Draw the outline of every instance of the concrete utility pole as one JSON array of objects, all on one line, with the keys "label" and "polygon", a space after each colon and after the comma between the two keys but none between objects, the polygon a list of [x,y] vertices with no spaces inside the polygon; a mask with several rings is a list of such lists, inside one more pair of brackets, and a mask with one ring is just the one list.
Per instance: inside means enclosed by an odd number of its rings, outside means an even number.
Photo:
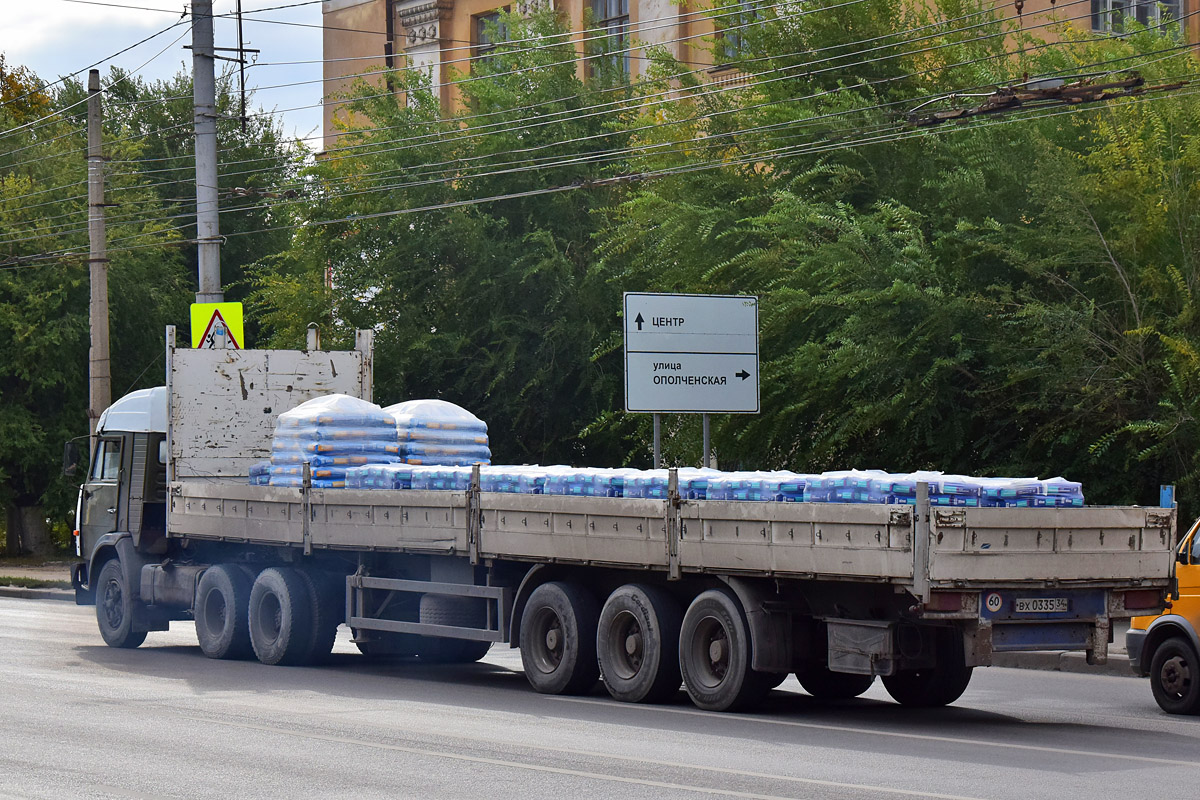
[{"label": "concrete utility pole", "polygon": [[106,241],[104,186],[104,161],[102,153],[102,110],[99,71],[94,69],[89,71],[87,108],[88,216],[90,283],[90,318],[91,344],[89,356],[89,434],[94,448],[94,436],[100,415],[111,403],[111,377],[109,337],[109,313],[107,280],[108,264]]},{"label": "concrete utility pole", "polygon": [[195,142],[198,261],[198,282],[197,303],[218,303],[224,301],[220,272],[220,241],[218,217],[215,58],[212,0],[195,0],[191,4],[194,101],[194,128]]}]

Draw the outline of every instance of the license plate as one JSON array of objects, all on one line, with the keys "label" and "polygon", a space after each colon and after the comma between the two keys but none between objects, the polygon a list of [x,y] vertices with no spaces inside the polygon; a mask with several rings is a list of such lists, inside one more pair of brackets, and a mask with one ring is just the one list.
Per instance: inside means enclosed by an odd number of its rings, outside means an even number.
[{"label": "license plate", "polygon": [[1060,613],[1069,611],[1068,599],[1061,597],[1056,598],[1016,598],[1015,603],[1015,613]]}]

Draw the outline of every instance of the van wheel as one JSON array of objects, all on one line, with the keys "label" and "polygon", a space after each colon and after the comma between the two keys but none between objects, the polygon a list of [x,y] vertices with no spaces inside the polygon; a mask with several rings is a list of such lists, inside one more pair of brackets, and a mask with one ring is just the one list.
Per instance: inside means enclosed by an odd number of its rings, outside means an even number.
[{"label": "van wheel", "polygon": [[1200,661],[1193,647],[1183,637],[1173,637],[1164,641],[1155,651],[1151,661],[1150,677],[1153,694],[1160,707],[1169,714],[1191,715],[1200,713]]},{"label": "van wheel", "polygon": [[616,589],[605,602],[599,621],[596,648],[605,686],[612,698],[625,702],[662,702],[677,693],[682,680],[679,664],[678,645],[682,614],[674,598],[663,590],[653,586],[630,584]]},{"label": "van wheel", "polygon": [[204,571],[197,587],[194,616],[197,637],[201,650],[207,657],[217,659],[244,659],[252,654],[248,615],[251,580],[243,569],[218,564]]},{"label": "van wheel", "polygon": [[303,577],[292,568],[268,568],[259,574],[252,587],[249,602],[249,629],[252,646],[259,661],[272,665],[299,665],[309,655],[313,633],[312,602],[308,586]]},{"label": "van wheel", "polygon": [[520,650],[526,678],[537,692],[549,694],[579,694],[591,689],[600,677],[596,654],[597,604],[592,596],[575,584],[563,582],[549,582],[537,587],[530,595],[522,615],[520,638]]},{"label": "van wheel", "polygon": [[146,632],[135,632],[132,628],[134,603],[119,559],[113,558],[104,563],[96,583],[96,610],[99,629],[104,640],[112,648],[136,648],[145,641]]},{"label": "van wheel", "polygon": [[702,709],[716,711],[730,711],[743,709],[760,701],[769,690],[769,680],[765,680],[751,668],[751,650],[748,626],[739,602],[729,591],[713,588],[695,597],[684,616],[679,643],[681,673],[685,687],[694,704]]}]

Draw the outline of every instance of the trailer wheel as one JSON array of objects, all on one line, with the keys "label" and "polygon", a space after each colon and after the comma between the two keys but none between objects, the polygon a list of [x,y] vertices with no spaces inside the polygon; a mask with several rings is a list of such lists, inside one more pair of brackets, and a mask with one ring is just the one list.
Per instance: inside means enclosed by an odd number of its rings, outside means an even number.
[{"label": "trailer wheel", "polygon": [[1152,689],[1155,700],[1164,711],[1171,714],[1190,715],[1200,713],[1200,660],[1192,646],[1183,637],[1171,637],[1157,647],[1151,660],[1150,676]]},{"label": "trailer wheel", "polygon": [[262,663],[273,665],[299,665],[309,653],[313,634],[312,603],[306,582],[296,570],[289,568],[268,568],[259,574],[252,587],[249,603],[249,631],[254,653]]},{"label": "trailer wheel", "polygon": [[585,692],[593,686],[600,677],[595,648],[597,621],[596,603],[592,596],[576,584],[561,582],[548,582],[537,587],[530,595],[522,615],[520,642],[522,661],[526,678],[537,692],[549,694],[575,694]]},{"label": "trailer wheel", "polygon": [[248,615],[251,580],[241,568],[218,565],[209,568],[202,575],[197,588],[194,614],[197,637],[201,650],[207,657],[217,659],[244,659],[252,654]]},{"label": "trailer wheel", "polygon": [[629,584],[616,589],[605,602],[599,619],[596,647],[605,687],[613,698],[625,702],[662,702],[678,692],[682,679],[679,664],[678,644],[682,618],[679,606],[671,595],[657,587]]},{"label": "trailer wheel", "polygon": [[748,626],[739,603],[731,593],[723,589],[712,589],[704,592],[694,599],[684,616],[680,638],[680,665],[685,688],[695,705],[705,710],[730,711],[744,708],[762,699],[769,690],[768,681],[751,669],[751,650]]},{"label": "trailer wheel", "polygon": [[874,675],[865,675],[833,672],[824,665],[813,662],[799,670],[795,674],[803,689],[814,698],[826,700],[835,700],[855,698],[866,692],[874,682]]},{"label": "trailer wheel", "polygon": [[132,628],[134,601],[126,583],[124,571],[118,558],[112,558],[104,563],[96,583],[96,607],[98,626],[104,640],[112,648],[135,648],[144,642],[147,632],[135,632]]},{"label": "trailer wheel", "polygon": [[328,660],[335,641],[338,627],[342,621],[344,610],[337,591],[339,587],[332,578],[323,573],[301,570],[297,572],[306,583],[311,603],[312,635],[307,652],[301,659],[301,663],[322,663]]},{"label": "trailer wheel", "polygon": [[965,657],[961,638],[957,631],[950,629],[935,629],[936,662],[934,667],[902,671],[882,678],[884,686],[893,699],[904,706],[923,707],[932,707],[948,705],[960,697],[969,683],[973,669],[965,665]]}]

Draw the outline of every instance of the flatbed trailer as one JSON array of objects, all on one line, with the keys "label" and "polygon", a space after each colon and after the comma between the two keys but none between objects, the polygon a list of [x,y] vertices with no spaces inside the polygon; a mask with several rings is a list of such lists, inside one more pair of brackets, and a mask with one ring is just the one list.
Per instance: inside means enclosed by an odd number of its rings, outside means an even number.
[{"label": "flatbed trailer", "polygon": [[162,465],[152,464],[157,432],[124,430],[102,421],[97,461],[81,494],[81,519],[103,519],[103,453],[118,448],[127,480],[114,482],[126,512],[106,531],[82,525],[76,596],[97,602],[99,627],[110,645],[134,646],[175,619],[194,619],[203,652],[216,658],[256,656],[267,663],[305,663],[327,655],[338,624],[347,624],[363,654],[433,661],[474,661],[496,642],[520,647],[527,678],[536,690],[554,693],[588,691],[600,677],[615,699],[640,702],[664,700],[683,686],[698,707],[722,710],[752,706],[791,672],[811,694],[831,698],[861,695],[878,676],[899,703],[918,706],[951,703],[966,689],[973,667],[989,665],[994,651],[1085,650],[1093,663],[1106,660],[1113,621],[1161,608],[1172,579],[1175,511],[1158,507],[976,508],[934,506],[923,483],[915,506],[691,500],[681,497],[673,470],[666,500],[483,493],[477,467],[467,491],[367,490],[248,485],[248,465],[268,456],[274,416],[316,395],[336,391],[371,399],[371,337],[363,333],[356,352],[176,350],[169,330]]}]

